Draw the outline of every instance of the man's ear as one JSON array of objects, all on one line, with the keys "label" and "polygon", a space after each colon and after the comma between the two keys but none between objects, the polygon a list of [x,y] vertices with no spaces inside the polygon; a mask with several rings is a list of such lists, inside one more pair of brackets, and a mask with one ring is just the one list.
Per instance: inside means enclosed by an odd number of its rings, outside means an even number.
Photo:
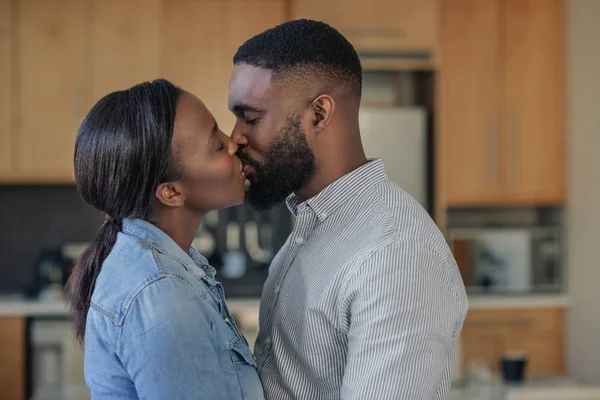
[{"label": "man's ear", "polygon": [[177,182],[167,182],[159,185],[156,191],[155,195],[159,202],[166,206],[171,207],[180,207],[184,205],[185,199],[182,189]]},{"label": "man's ear", "polygon": [[331,96],[324,94],[319,96],[312,102],[312,106],[314,114],[313,124],[317,133],[323,131],[331,121],[335,110],[335,102]]}]

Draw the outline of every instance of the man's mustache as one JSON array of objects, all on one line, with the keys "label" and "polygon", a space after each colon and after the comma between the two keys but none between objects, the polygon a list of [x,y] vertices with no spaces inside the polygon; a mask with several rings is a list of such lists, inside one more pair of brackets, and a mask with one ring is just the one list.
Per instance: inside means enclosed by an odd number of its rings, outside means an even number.
[{"label": "man's mustache", "polygon": [[248,165],[256,169],[261,166],[256,162],[256,161],[251,158],[245,153],[240,150],[236,151],[236,156],[241,160],[243,164]]}]

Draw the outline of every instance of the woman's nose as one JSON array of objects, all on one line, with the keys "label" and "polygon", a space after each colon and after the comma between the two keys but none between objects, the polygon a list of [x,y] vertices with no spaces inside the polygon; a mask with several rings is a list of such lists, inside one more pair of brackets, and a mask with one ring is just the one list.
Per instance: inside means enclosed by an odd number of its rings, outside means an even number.
[{"label": "woman's nose", "polygon": [[230,139],[228,139],[229,141],[228,147],[228,151],[231,156],[235,155],[238,149],[238,145],[234,140]]}]

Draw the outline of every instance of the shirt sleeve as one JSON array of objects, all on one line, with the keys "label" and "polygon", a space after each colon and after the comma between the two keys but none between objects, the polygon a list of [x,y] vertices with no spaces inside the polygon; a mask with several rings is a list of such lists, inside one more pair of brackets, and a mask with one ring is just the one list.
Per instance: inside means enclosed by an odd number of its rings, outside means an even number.
[{"label": "shirt sleeve", "polygon": [[215,393],[219,393],[219,384],[222,380],[218,362],[218,356],[208,314],[208,306],[202,306],[204,299],[189,283],[174,277],[156,281],[142,290],[135,299],[126,317],[118,347],[119,355],[135,386],[139,398],[150,400],[215,398]]},{"label": "shirt sleeve", "polygon": [[391,244],[372,255],[352,277],[345,292],[349,311],[348,351],[340,398],[345,400],[372,399],[385,399],[430,400],[444,398],[450,384],[450,370],[455,342],[466,315],[466,298],[462,296],[465,287],[457,287],[460,283],[456,278],[458,271],[448,267],[435,253],[433,249],[414,241],[406,241]]}]

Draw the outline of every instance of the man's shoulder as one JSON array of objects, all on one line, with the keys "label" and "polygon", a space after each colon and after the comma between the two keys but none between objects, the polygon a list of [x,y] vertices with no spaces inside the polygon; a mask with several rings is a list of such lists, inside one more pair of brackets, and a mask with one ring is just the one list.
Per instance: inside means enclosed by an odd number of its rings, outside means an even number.
[{"label": "man's shoulder", "polygon": [[395,227],[396,235],[400,237],[409,232],[412,234],[418,234],[424,231],[440,232],[427,211],[416,199],[400,186],[389,179],[385,179],[373,186],[372,190],[365,191],[360,197],[355,199],[355,205],[356,213],[368,215],[382,225],[387,225]]},{"label": "man's shoulder", "polygon": [[389,179],[385,179],[373,186],[372,190],[366,191],[359,197],[353,200],[353,204],[346,207],[354,210],[354,214],[351,218],[354,224],[354,229],[365,239],[355,250],[366,256],[372,256],[385,247],[402,245],[405,249],[410,242],[415,246],[428,248],[444,258],[448,255],[447,243],[439,228],[425,208],[412,196],[404,189]]}]

